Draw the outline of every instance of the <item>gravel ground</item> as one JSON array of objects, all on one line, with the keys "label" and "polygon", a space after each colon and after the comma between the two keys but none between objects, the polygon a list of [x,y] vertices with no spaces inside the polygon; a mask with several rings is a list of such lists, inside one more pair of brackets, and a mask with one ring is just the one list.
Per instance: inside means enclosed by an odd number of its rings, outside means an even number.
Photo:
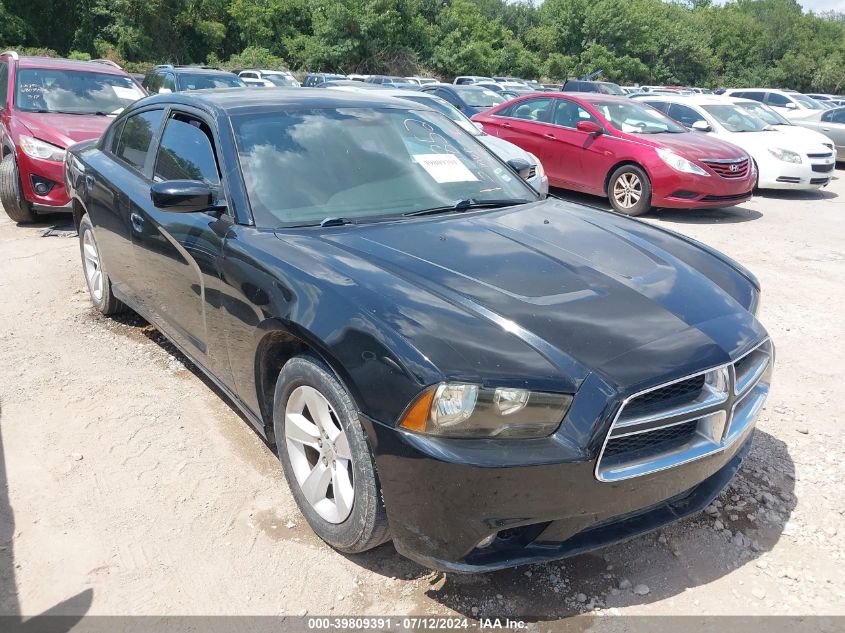
[{"label": "gravel ground", "polygon": [[[650,220],[708,243],[741,261],[759,276],[764,287],[762,317],[778,348],[774,387],[755,434],[753,452],[727,490],[704,513],[651,535],[561,562],[468,576],[434,573],[398,556],[390,544],[357,558],[339,555],[313,536],[295,507],[273,453],[219,395],[155,330],[136,317],[107,320],[92,312],[84,286],[75,238],[40,236],[56,219],[31,227],[19,227],[0,217],[0,614],[80,613],[101,614],[426,614],[527,617],[542,631],[571,614],[845,614],[843,492],[845,457],[842,429],[845,281],[845,182],[842,178],[822,192],[766,195],[733,210],[656,213]],[[601,205],[600,200],[568,194],[569,198]]]}]

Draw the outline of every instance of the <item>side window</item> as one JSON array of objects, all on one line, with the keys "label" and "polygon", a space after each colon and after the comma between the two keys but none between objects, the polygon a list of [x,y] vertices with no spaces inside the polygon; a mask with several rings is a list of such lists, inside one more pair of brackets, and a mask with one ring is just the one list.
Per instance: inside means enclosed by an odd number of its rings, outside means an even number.
[{"label": "side window", "polygon": [[451,92],[441,89],[436,90],[436,95],[444,99],[450,103],[460,108],[460,103]]},{"label": "side window", "polygon": [[121,139],[121,135],[126,121],[125,117],[112,126],[112,127],[108,132],[109,135],[106,141],[107,145],[105,147],[107,151],[116,156],[118,150],[118,146]]},{"label": "side window", "polygon": [[667,113],[669,106],[668,102],[648,100],[643,102],[665,113]]},{"label": "side window", "polygon": [[138,170],[143,171],[147,156],[149,152],[152,139],[157,132],[161,122],[163,114],[163,110],[152,110],[129,116],[126,120],[116,148],[115,155]]},{"label": "side window", "polygon": [[693,109],[685,105],[674,103],[669,105],[667,115],[687,127],[692,127],[693,124],[704,119],[700,114]]},{"label": "side window", "polygon": [[759,91],[743,91],[743,97],[751,99],[763,103],[765,100],[766,93]]},{"label": "side window", "polygon": [[551,116],[554,105],[553,98],[531,98],[520,102],[513,107],[509,115],[510,117],[523,120],[550,123],[552,122]]},{"label": "side window", "polygon": [[161,88],[158,92],[175,92],[176,90],[175,75],[168,73],[164,75],[162,83]]},{"label": "side window", "polygon": [[558,126],[570,128],[576,128],[579,121],[591,121],[599,123],[591,113],[573,101],[566,99],[558,99],[554,114],[553,123]]},{"label": "side window", "polygon": [[145,89],[151,94],[157,94],[162,85],[163,76],[161,74],[154,72],[149,72],[146,76],[142,84]]},{"label": "side window", "polygon": [[156,158],[154,173],[154,179],[158,181],[177,180],[196,180],[203,181],[214,187],[219,186],[220,180],[210,129],[204,122],[184,114],[176,113],[167,121]]},{"label": "side window", "polygon": [[770,105],[778,107],[784,107],[791,102],[786,96],[776,93],[769,93],[767,103]]},{"label": "side window", "polygon": [[0,110],[5,109],[7,104],[8,92],[8,80],[9,74],[8,63],[4,61],[5,62],[0,62]]},{"label": "side window", "polygon": [[252,72],[244,72],[240,74],[241,79],[242,78],[258,78],[256,73]]},{"label": "side window", "polygon": [[826,111],[822,114],[821,121],[825,122],[836,123],[840,124],[845,123],[845,109],[841,107]]}]

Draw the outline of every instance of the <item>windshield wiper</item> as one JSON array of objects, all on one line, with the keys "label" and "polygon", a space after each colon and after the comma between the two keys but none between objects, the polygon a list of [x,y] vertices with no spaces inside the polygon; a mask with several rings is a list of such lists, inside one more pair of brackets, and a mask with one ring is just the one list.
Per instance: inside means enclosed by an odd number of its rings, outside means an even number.
[{"label": "windshield wiper", "polygon": [[520,199],[478,200],[472,198],[460,200],[450,206],[449,205],[414,211],[403,214],[405,216],[414,216],[431,215],[450,212],[461,212],[473,209],[492,208],[499,208],[513,206],[530,202],[530,200]]},{"label": "windshield wiper", "polygon": [[326,227],[341,226],[345,225],[354,224],[351,220],[341,217],[327,217],[320,222],[319,227]]}]

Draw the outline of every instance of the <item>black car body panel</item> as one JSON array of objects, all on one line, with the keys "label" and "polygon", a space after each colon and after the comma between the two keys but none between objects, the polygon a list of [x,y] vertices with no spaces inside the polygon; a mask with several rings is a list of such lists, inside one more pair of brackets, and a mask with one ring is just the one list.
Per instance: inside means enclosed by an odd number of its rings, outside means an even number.
[{"label": "black car body panel", "polygon": [[[152,322],[214,380],[272,443],[272,356],[307,349],[321,356],[351,391],[375,457],[397,550],[430,566],[454,570],[490,569],[533,560],[557,558],[650,529],[701,507],[716,495],[735,470],[750,441],[750,433],[722,451],[687,465],[618,483],[600,482],[595,475],[597,455],[623,400],[641,390],[736,360],[768,337],[754,315],[760,296],[756,279],[735,262],[679,236],[637,220],[554,199],[500,209],[339,226],[269,229],[254,226],[228,116],[282,107],[384,107],[384,99],[324,90],[288,91],[270,88],[152,96],[135,104],[118,117],[100,141],[71,147],[65,175],[77,218],[89,213],[116,295]],[[210,128],[220,169],[223,211],[168,213],[152,206],[149,174],[122,164],[109,149],[126,118],[140,111],[171,108],[195,117]],[[445,380],[576,394],[558,430],[549,437],[527,440],[434,438],[396,428],[401,413],[424,388]],[[472,549],[483,535],[513,528],[513,539],[484,552]],[[152,130],[154,149],[162,130]]]}]

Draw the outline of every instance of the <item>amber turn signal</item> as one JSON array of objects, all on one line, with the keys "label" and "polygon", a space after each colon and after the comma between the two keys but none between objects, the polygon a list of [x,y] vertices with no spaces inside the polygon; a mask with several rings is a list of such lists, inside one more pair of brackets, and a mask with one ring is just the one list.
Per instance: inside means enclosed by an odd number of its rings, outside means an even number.
[{"label": "amber turn signal", "polygon": [[399,426],[406,429],[417,432],[425,432],[430,414],[436,386],[423,392],[407,409],[401,419]]}]

